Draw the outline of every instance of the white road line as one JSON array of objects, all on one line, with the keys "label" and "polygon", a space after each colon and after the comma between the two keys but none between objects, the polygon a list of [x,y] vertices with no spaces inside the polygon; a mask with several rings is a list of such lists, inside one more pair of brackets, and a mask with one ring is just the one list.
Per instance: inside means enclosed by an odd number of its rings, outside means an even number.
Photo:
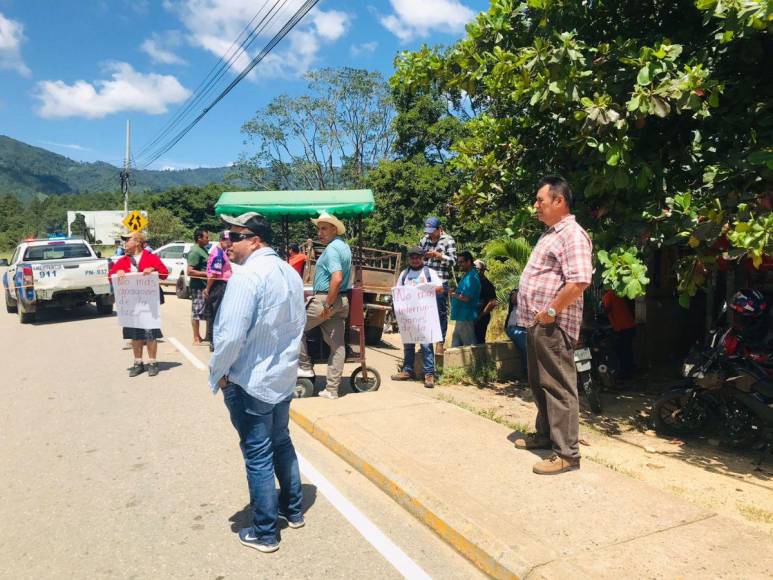
[{"label": "white road line", "polygon": [[170,336],[166,338],[173,344],[177,350],[181,352],[193,365],[197,370],[207,371],[208,367],[202,362],[179,341],[175,338]]},{"label": "white road line", "polygon": [[[405,578],[414,579],[431,579],[429,575],[391,540],[357,508],[347,499],[315,468],[302,456],[296,451],[300,469],[307,479],[315,485],[317,489],[384,558]],[[209,370],[206,366],[174,337],[167,338],[198,370]]]},{"label": "white road line", "polygon": [[309,481],[313,483],[326,498],[353,526],[403,577],[411,579],[427,579],[431,578],[428,574],[381,531],[302,456],[296,451],[298,458],[300,470]]}]

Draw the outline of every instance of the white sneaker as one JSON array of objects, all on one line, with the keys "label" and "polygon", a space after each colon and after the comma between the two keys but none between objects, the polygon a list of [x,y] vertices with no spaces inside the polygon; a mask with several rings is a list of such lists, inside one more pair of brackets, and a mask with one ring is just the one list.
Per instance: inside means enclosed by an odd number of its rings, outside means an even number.
[{"label": "white sneaker", "polygon": [[299,367],[298,372],[298,378],[307,378],[311,379],[315,378],[315,374],[313,368],[309,369],[304,369]]},{"label": "white sneaker", "polygon": [[320,398],[324,398],[334,400],[339,398],[339,396],[326,389],[321,391],[320,391],[318,395]]}]

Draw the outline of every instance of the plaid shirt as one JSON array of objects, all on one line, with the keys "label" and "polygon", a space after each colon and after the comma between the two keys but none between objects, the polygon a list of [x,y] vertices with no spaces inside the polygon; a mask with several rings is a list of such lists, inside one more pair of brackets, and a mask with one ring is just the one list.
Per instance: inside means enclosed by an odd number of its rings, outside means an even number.
[{"label": "plaid shirt", "polygon": [[451,277],[452,270],[456,262],[456,250],[455,241],[453,237],[446,233],[442,233],[435,243],[426,235],[422,238],[419,244],[425,251],[436,251],[442,254],[442,259],[425,259],[426,265],[437,272],[444,283],[447,283]]},{"label": "plaid shirt", "polygon": [[[568,215],[543,233],[532,253],[520,279],[517,317],[519,326],[529,327],[534,325],[534,318],[537,313],[548,308],[566,283],[590,283],[592,275],[591,241],[587,233],[576,221],[574,215]],[[582,319],[583,301],[581,297],[557,315],[556,322],[576,343],[579,336]]]}]

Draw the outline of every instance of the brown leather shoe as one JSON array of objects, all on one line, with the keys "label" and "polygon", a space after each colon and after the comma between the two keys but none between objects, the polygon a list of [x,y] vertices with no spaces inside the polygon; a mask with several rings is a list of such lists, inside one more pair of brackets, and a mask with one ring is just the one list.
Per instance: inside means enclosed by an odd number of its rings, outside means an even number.
[{"label": "brown leather shoe", "polygon": [[412,380],[412,375],[404,371],[400,371],[400,372],[391,376],[391,379],[395,381],[405,381]]},{"label": "brown leather shoe", "polygon": [[517,449],[529,450],[540,449],[550,449],[552,445],[549,437],[539,436],[536,434],[529,434],[524,438],[520,438],[515,440],[514,444]]},{"label": "brown leather shoe", "polygon": [[434,388],[434,375],[432,374],[426,374],[424,380],[424,387],[427,388]]},{"label": "brown leather shoe", "polygon": [[533,473],[541,475],[553,475],[562,473],[580,468],[580,460],[567,460],[553,453],[551,456],[537,463],[533,467]]}]

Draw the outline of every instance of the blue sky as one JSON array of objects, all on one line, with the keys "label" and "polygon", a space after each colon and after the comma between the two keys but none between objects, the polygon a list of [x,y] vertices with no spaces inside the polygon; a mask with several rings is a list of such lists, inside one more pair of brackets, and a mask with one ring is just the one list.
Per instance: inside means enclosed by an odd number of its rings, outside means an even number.
[{"label": "blue sky", "polygon": [[[135,154],[160,132],[259,9],[264,16],[276,0],[10,0],[0,0],[0,133],[81,161],[99,160],[122,164],[125,121],[131,119]],[[348,66],[380,71],[388,78],[396,52],[429,44],[450,44],[463,35],[465,23],[487,7],[487,0],[322,0],[274,51],[174,148],[155,163],[153,168],[180,168],[225,165],[234,161],[244,149],[240,125],[280,93],[299,94],[306,86],[300,78],[304,71],[322,67]],[[284,0],[284,7],[271,24],[271,36],[301,4],[303,0]],[[255,43],[256,50],[267,42],[266,36]],[[237,70],[227,73],[232,79]]]}]

